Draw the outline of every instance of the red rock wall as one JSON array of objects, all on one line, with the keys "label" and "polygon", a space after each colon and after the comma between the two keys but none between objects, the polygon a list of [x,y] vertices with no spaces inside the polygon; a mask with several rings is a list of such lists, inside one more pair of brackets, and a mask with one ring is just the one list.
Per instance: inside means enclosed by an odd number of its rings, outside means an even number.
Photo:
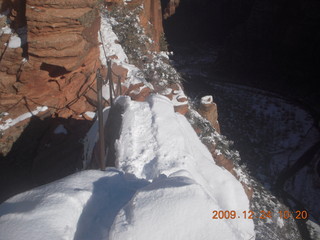
[{"label": "red rock wall", "polygon": [[[81,99],[81,92],[89,82],[93,80],[92,76],[96,68],[100,66],[99,61],[99,57],[97,32],[100,26],[99,17],[94,5],[94,1],[67,1],[63,0],[49,1],[36,1],[28,0],[26,6],[26,14],[28,30],[28,52],[29,61],[25,64],[21,63],[22,50],[18,49],[11,49],[7,48],[1,63],[0,73],[3,79],[9,79],[5,81],[1,81],[2,87],[7,90],[2,93],[1,98],[5,97],[9,99],[8,93],[13,94],[8,104],[1,102],[1,110],[5,111],[9,104],[19,100],[23,97],[38,105],[45,105],[60,110],[65,107],[70,105],[72,101],[77,98]],[[1,41],[6,41],[2,37]]]},{"label": "red rock wall", "polygon": [[[86,111],[95,110],[96,99],[95,84],[96,69],[100,67],[98,40],[97,34],[100,26],[100,18],[95,7],[98,1],[94,0],[0,0],[1,11],[9,8],[10,12],[9,16],[12,21],[11,28],[16,29],[22,26],[27,26],[27,44],[22,48],[11,49],[4,47],[11,35],[2,35],[0,39],[1,43],[0,52],[2,57],[0,64],[0,112],[9,112],[8,116],[2,118],[2,122],[8,118],[15,118],[20,115],[33,110],[38,106],[48,106],[49,110],[45,115],[67,118],[71,117],[76,118]],[[127,7],[133,4],[144,4],[144,9],[140,16],[142,24],[146,30],[147,34],[154,39],[153,50],[159,50],[160,38],[163,32],[160,0],[136,0],[129,3]],[[6,134],[10,141],[5,136],[0,139],[2,143],[12,142],[20,135],[19,131],[6,130]],[[126,73],[123,69],[113,69],[124,81]],[[107,4],[124,4],[120,0],[107,0]],[[23,56],[28,56],[28,62],[22,62]],[[19,125],[25,125],[29,122],[25,121]]]},{"label": "red rock wall", "polygon": [[[95,5],[97,1],[93,0],[46,0],[42,1],[34,0],[27,0],[25,6],[25,13],[21,5],[22,1],[6,1],[3,6],[11,8],[11,13],[20,13],[21,17],[17,16],[16,19],[26,19],[28,42],[23,48],[7,48],[2,44],[8,41],[11,35],[4,35],[0,37],[1,42],[0,83],[1,88],[0,97],[0,112],[9,112],[8,118],[15,118],[20,115],[33,110],[38,106],[48,106],[49,111],[45,114],[62,117],[76,117],[86,111],[94,110],[94,106],[89,104],[86,97],[90,87],[94,87],[95,79],[95,70],[100,67],[98,41],[98,30],[100,26],[100,18]],[[19,136],[20,132],[9,129],[1,139],[0,143],[12,142]],[[22,62],[23,54],[28,56],[28,62]],[[10,27],[14,28],[23,22],[16,21],[16,25]],[[28,121],[24,121],[17,125],[26,125]]]},{"label": "red rock wall", "polygon": [[[140,17],[140,18],[142,25],[146,30],[149,35],[154,41],[154,47],[153,45],[154,50],[159,51],[160,49],[160,43],[161,37],[163,33],[162,17],[161,2],[160,0],[145,0],[143,1],[144,9]],[[148,22],[150,22],[152,26],[152,29],[148,28]]]},{"label": "red rock wall", "polygon": [[164,10],[164,19],[166,19],[175,14],[176,10],[176,9],[179,5],[180,4],[180,0],[169,0],[169,1],[166,8]]}]

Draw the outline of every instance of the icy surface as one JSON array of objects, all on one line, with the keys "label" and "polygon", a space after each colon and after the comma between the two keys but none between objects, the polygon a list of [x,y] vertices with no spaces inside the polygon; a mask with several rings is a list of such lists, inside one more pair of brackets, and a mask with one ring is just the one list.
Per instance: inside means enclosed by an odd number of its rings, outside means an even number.
[{"label": "icy surface", "polygon": [[[117,154],[117,165],[120,169],[109,168],[105,171],[91,170],[83,171],[52,183],[15,196],[0,205],[0,224],[1,240],[22,239],[57,239],[137,239],[141,240],[148,239],[220,239],[254,239],[255,234],[252,220],[244,219],[212,219],[212,210],[229,210],[242,211],[249,210],[249,202],[240,183],[227,171],[217,166],[205,146],[201,143],[193,129],[184,116],[174,112],[172,103],[166,98],[155,94],[149,98],[147,102],[135,102],[126,97],[119,98],[116,104],[121,104],[124,108],[123,120],[120,137],[116,144]],[[91,130],[90,139],[94,139],[96,130]]]}]

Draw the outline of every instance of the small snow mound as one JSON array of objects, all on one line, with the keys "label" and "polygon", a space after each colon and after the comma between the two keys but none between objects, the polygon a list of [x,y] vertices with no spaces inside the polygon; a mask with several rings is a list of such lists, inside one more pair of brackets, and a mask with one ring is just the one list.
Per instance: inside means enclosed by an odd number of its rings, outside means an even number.
[{"label": "small snow mound", "polygon": [[213,97],[210,95],[208,95],[201,98],[201,104],[211,104],[213,101]]},{"label": "small snow mound", "polygon": [[96,113],[94,112],[88,111],[84,113],[86,116],[92,119],[96,116]]},{"label": "small snow mound", "polygon": [[[188,100],[186,99],[188,99],[180,85],[178,84],[179,89],[178,90],[174,90],[173,93],[174,94],[173,97],[172,102],[174,106],[179,106],[188,104]],[[183,99],[185,99],[185,101],[180,101]]]},{"label": "small snow mound", "polygon": [[8,45],[9,48],[17,48],[21,47],[21,38],[15,35],[13,35],[12,37],[11,35]]},{"label": "small snow mound", "polygon": [[68,132],[62,124],[59,124],[54,131],[54,134],[63,134],[67,135],[68,133]]}]

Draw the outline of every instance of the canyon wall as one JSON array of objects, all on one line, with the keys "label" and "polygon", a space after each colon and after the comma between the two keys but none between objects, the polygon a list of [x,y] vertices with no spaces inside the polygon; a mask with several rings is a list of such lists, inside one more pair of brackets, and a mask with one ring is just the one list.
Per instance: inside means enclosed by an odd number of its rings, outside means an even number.
[{"label": "canyon wall", "polygon": [[[100,23],[99,7],[111,10],[116,7],[134,8],[139,5],[143,7],[139,15],[141,25],[144,29],[146,34],[152,41],[147,44],[151,51],[160,51],[163,38],[161,0],[137,0],[129,1],[107,0],[103,1],[89,0],[44,0],[8,1],[0,1],[1,11],[9,10],[6,17],[2,16],[3,24],[11,27],[11,32],[3,32],[1,36],[0,83],[1,87],[0,98],[0,121],[2,125],[0,140],[0,155],[4,156],[3,161],[7,164],[21,165],[26,170],[20,170],[31,174],[34,182],[42,184],[59,177],[69,174],[76,169],[80,168],[82,148],[81,141],[89,127],[92,119],[84,113],[88,111],[96,111],[97,99],[96,74],[99,67],[104,78],[107,74],[107,68],[99,61],[100,49],[99,35]],[[179,96],[183,92],[180,84],[171,84],[165,89],[171,91],[165,94],[170,100],[179,102],[175,110],[185,115],[189,109],[186,96]],[[135,100],[143,100],[151,92],[142,83],[122,88],[123,93],[130,96]],[[217,109],[215,104],[211,102],[200,111],[219,132],[219,126],[217,120]],[[122,82],[126,81],[128,70],[114,63],[111,68],[114,81],[118,79]],[[208,146],[212,153],[219,161],[219,165],[224,166],[236,176],[231,159],[215,156],[215,147],[211,142]],[[175,8],[179,5],[179,1],[169,1],[165,12],[165,17],[174,14]],[[21,45],[11,46],[19,36]],[[27,116],[15,124],[9,125],[22,116]],[[155,87],[155,93],[164,89]],[[11,171],[17,171],[14,166]],[[105,105],[110,104],[106,100]]]},{"label": "canyon wall", "polygon": [[[106,77],[107,71],[100,61],[100,43],[98,39],[98,31],[100,27],[100,16],[98,12],[98,8],[124,7],[129,8],[143,4],[143,10],[140,14],[140,20],[148,35],[153,40],[149,45],[150,49],[158,51],[160,47],[160,39],[163,34],[161,8],[160,1],[144,0],[126,2],[115,0],[97,1],[93,0],[0,0],[0,164],[0,201],[27,189],[68,175],[82,168],[83,140],[92,123],[92,117],[83,113],[97,110],[96,70],[100,67],[103,77]],[[141,85],[137,84],[123,89],[123,93],[129,95],[138,100],[143,100],[148,93],[145,88],[140,92]],[[128,70],[113,63],[112,68],[113,81],[117,81],[119,77],[122,82],[126,80]],[[104,101],[106,107],[110,101]]]},{"label": "canyon wall", "polygon": [[[48,110],[41,115],[67,118],[71,117],[77,119],[84,118],[80,115],[87,111],[94,111],[96,107],[96,88],[95,83],[96,69],[102,67],[99,58],[99,50],[98,31],[100,27],[100,17],[97,9],[105,4],[110,5],[121,4],[116,1],[108,1],[104,3],[94,0],[52,0],[40,1],[34,0],[20,1],[0,0],[1,12],[8,10],[7,21],[15,33],[2,34],[0,38],[1,42],[0,83],[1,87],[0,98],[0,112],[7,114],[2,117],[2,121],[16,118],[22,114],[29,112],[40,106],[47,106]],[[144,7],[140,16],[142,24],[145,28],[147,33],[154,41],[151,45],[153,50],[159,50],[161,34],[163,34],[161,8],[160,1],[141,0],[130,2],[127,7],[143,3]],[[20,123],[13,129],[8,129],[0,140],[2,154],[6,154],[10,149],[8,142],[13,143],[21,133],[18,129],[22,130],[29,120]],[[12,36],[17,33],[22,40],[22,46],[11,48],[6,46]],[[117,66],[114,72],[121,75],[123,81],[127,72]],[[23,37],[20,33],[21,29],[25,31]]]}]

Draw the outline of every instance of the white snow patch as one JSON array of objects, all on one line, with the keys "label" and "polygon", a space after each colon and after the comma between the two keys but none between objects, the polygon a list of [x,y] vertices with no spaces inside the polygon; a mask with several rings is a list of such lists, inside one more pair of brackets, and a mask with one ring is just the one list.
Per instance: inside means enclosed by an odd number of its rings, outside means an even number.
[{"label": "white snow patch", "polygon": [[210,95],[208,95],[201,98],[201,104],[211,104],[213,101],[213,97]]},{"label": "white snow patch", "polygon": [[278,217],[277,219],[277,223],[278,227],[282,228],[284,226],[284,222],[282,218]]},{"label": "white snow patch", "polygon": [[96,113],[94,112],[88,111],[84,113],[86,116],[92,119],[96,116]]},{"label": "white snow patch", "polygon": [[[100,46],[100,58],[101,62],[106,64],[107,62],[106,56],[108,57],[115,56],[118,58],[114,60],[118,63],[127,63],[128,59],[122,47],[118,42],[119,42],[118,38],[114,32],[113,33],[112,27],[110,23],[110,19],[104,16],[101,16],[101,25],[100,27],[101,35],[99,35],[99,41],[104,44]],[[112,21],[116,21],[113,18]]]},{"label": "white snow patch", "polygon": [[0,130],[4,131],[5,130],[13,126],[22,121],[40,113],[48,110],[48,108],[47,106],[43,106],[41,107],[37,107],[36,110],[35,110],[31,112],[25,113],[14,119],[9,118],[9,119],[6,120],[4,124],[0,124]]},{"label": "white snow patch", "polygon": [[218,156],[221,155],[222,155],[222,154],[221,150],[217,149],[216,148],[215,152]]},{"label": "white snow patch", "polygon": [[60,124],[59,124],[54,131],[54,134],[66,134],[64,135],[68,134],[68,132],[65,128],[64,125]]},{"label": "white snow patch", "polygon": [[178,85],[179,89],[178,90],[174,90],[173,93],[174,94],[173,97],[172,102],[174,106],[179,106],[188,104],[188,100],[184,101],[177,101],[180,99],[185,99],[183,98],[187,99],[187,97],[179,84]]}]

